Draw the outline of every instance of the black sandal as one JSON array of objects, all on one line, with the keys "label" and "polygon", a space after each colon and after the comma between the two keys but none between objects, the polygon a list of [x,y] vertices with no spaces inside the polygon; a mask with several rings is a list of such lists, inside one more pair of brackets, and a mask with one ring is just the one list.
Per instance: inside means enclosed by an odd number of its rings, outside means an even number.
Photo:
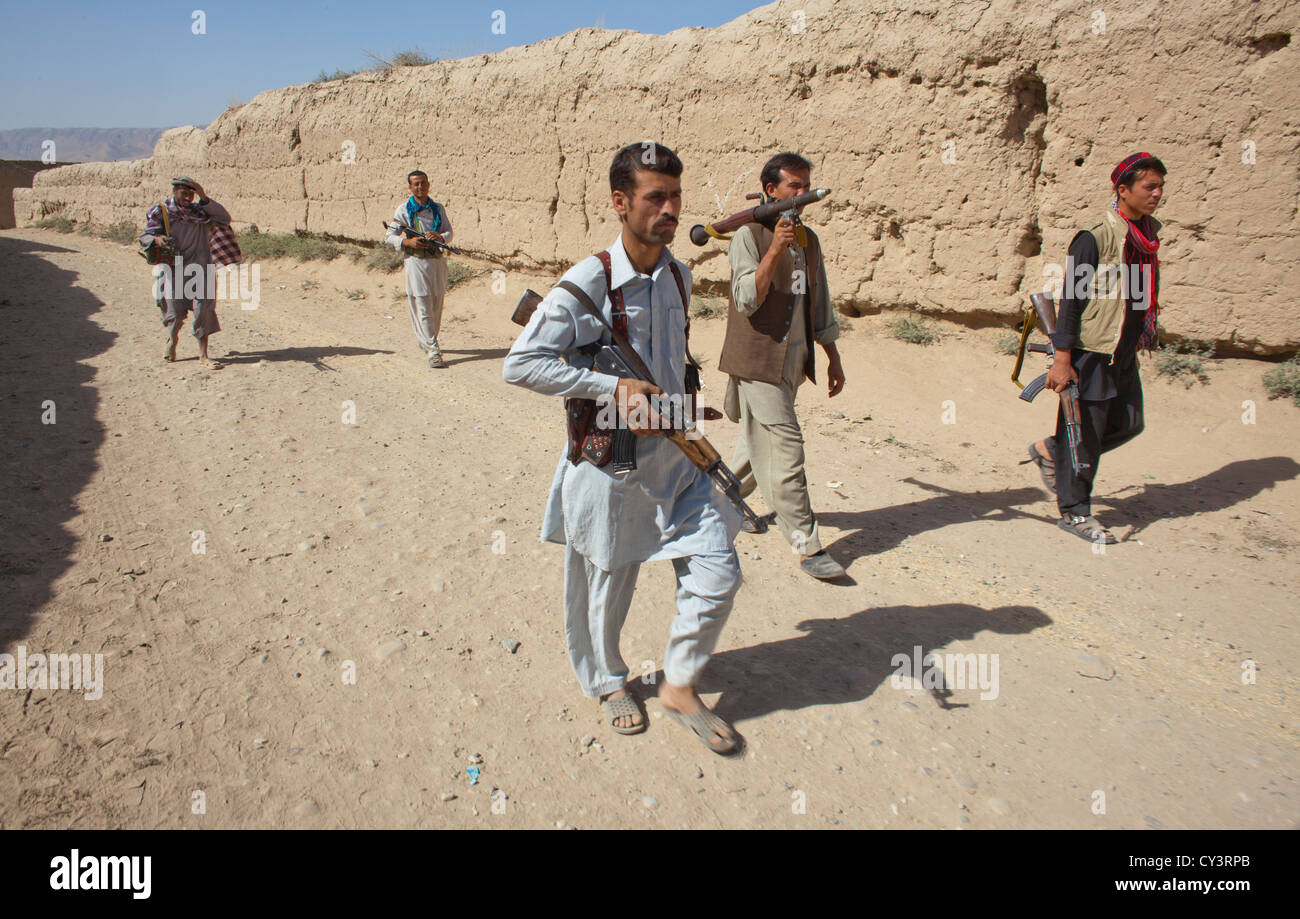
[{"label": "black sandal", "polygon": [[1058,522],[1060,528],[1090,542],[1107,545],[1115,544],[1118,540],[1092,516],[1068,515],[1063,515]]},{"label": "black sandal", "polygon": [[1044,485],[1051,494],[1056,494],[1055,466],[1054,462],[1050,456],[1045,456],[1037,451],[1035,442],[1028,446],[1029,459],[1021,460],[1019,464],[1033,463],[1038,467]]}]

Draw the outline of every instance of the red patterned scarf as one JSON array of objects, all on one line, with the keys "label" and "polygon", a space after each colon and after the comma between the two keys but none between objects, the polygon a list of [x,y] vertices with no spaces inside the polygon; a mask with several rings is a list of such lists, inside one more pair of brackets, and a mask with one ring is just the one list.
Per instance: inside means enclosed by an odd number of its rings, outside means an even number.
[{"label": "red patterned scarf", "polygon": [[1129,220],[1119,208],[1117,199],[1112,206],[1128,225],[1128,230],[1123,247],[1123,260],[1129,271],[1136,265],[1143,278],[1142,289],[1147,293],[1147,305],[1144,316],[1143,330],[1137,346],[1138,350],[1150,351],[1156,343],[1158,314],[1157,289],[1159,274],[1158,250],[1160,243],[1153,232],[1149,237],[1142,228],[1149,225],[1144,217],[1137,222]]}]

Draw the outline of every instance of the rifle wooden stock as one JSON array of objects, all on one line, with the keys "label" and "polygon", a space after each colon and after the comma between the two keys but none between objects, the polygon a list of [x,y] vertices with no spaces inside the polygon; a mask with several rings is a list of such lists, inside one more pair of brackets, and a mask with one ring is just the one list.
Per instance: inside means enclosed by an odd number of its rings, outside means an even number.
[{"label": "rifle wooden stock", "polygon": [[519,326],[526,326],[535,311],[544,298],[530,289],[526,289],[515,308],[510,320]]},{"label": "rifle wooden stock", "polygon": [[[694,466],[709,476],[742,516],[760,533],[767,532],[767,522],[752,511],[740,495],[741,486],[739,480],[726,465],[718,452],[695,426],[688,430],[675,428],[664,431],[664,435],[681,450]],[[596,314],[610,333],[631,373],[642,380],[657,386],[651,373],[629,341],[604,322],[603,316]],[[525,326],[544,298],[528,288],[523,294],[510,319],[518,325]],[[714,410],[705,409],[705,417],[722,417]]]},{"label": "rifle wooden stock", "polygon": [[[1035,319],[1039,325],[1049,337],[1049,344],[1045,346],[1028,345],[1028,350],[1055,356],[1055,347],[1050,342],[1050,336],[1056,332],[1057,318],[1054,300],[1050,294],[1042,292],[1029,296],[1034,311],[1032,315],[1027,314],[1016,365],[1012,378],[1017,384],[1020,367],[1026,350],[1026,341]],[[1090,464],[1082,462],[1079,453],[1082,436],[1078,384],[1072,380],[1059,394],[1062,413],[1065,421],[1066,444],[1067,452],[1072,471],[1077,478],[1081,470],[1090,469]],[[1020,399],[1030,402],[1046,387],[1048,374],[1044,373],[1022,387]]]},{"label": "rifle wooden stock", "polygon": [[1056,313],[1054,301],[1051,295],[1045,292],[1041,292],[1030,295],[1030,300],[1035,312],[1039,325],[1049,337],[1056,333]]}]

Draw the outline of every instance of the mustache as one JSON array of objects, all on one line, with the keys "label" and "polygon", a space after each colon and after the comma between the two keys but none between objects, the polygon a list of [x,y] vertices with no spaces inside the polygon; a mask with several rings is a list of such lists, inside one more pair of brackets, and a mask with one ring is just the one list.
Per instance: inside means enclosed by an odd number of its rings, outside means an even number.
[{"label": "mustache", "polygon": [[677,225],[679,221],[675,218],[664,218],[656,223],[655,226],[660,226]]}]

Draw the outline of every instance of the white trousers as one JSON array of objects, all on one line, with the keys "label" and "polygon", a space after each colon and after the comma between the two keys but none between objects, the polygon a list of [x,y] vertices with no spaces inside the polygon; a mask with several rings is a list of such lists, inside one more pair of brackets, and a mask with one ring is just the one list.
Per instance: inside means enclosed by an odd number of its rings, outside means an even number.
[{"label": "white trousers", "polygon": [[437,346],[437,339],[440,329],[442,314],[442,297],[408,295],[412,324],[421,348],[426,353]]},{"label": "white trousers", "polygon": [[[633,598],[640,564],[631,564],[610,572],[599,568],[574,549],[566,545],[565,570],[565,631],[571,663],[585,696],[595,698],[612,692],[626,685],[628,669],[619,652],[619,638]],[[672,560],[676,574],[677,614],[670,629],[663,667],[666,680],[676,686],[693,686],[713,652],[742,581],[739,562],[734,549],[727,552],[700,554]]]}]

